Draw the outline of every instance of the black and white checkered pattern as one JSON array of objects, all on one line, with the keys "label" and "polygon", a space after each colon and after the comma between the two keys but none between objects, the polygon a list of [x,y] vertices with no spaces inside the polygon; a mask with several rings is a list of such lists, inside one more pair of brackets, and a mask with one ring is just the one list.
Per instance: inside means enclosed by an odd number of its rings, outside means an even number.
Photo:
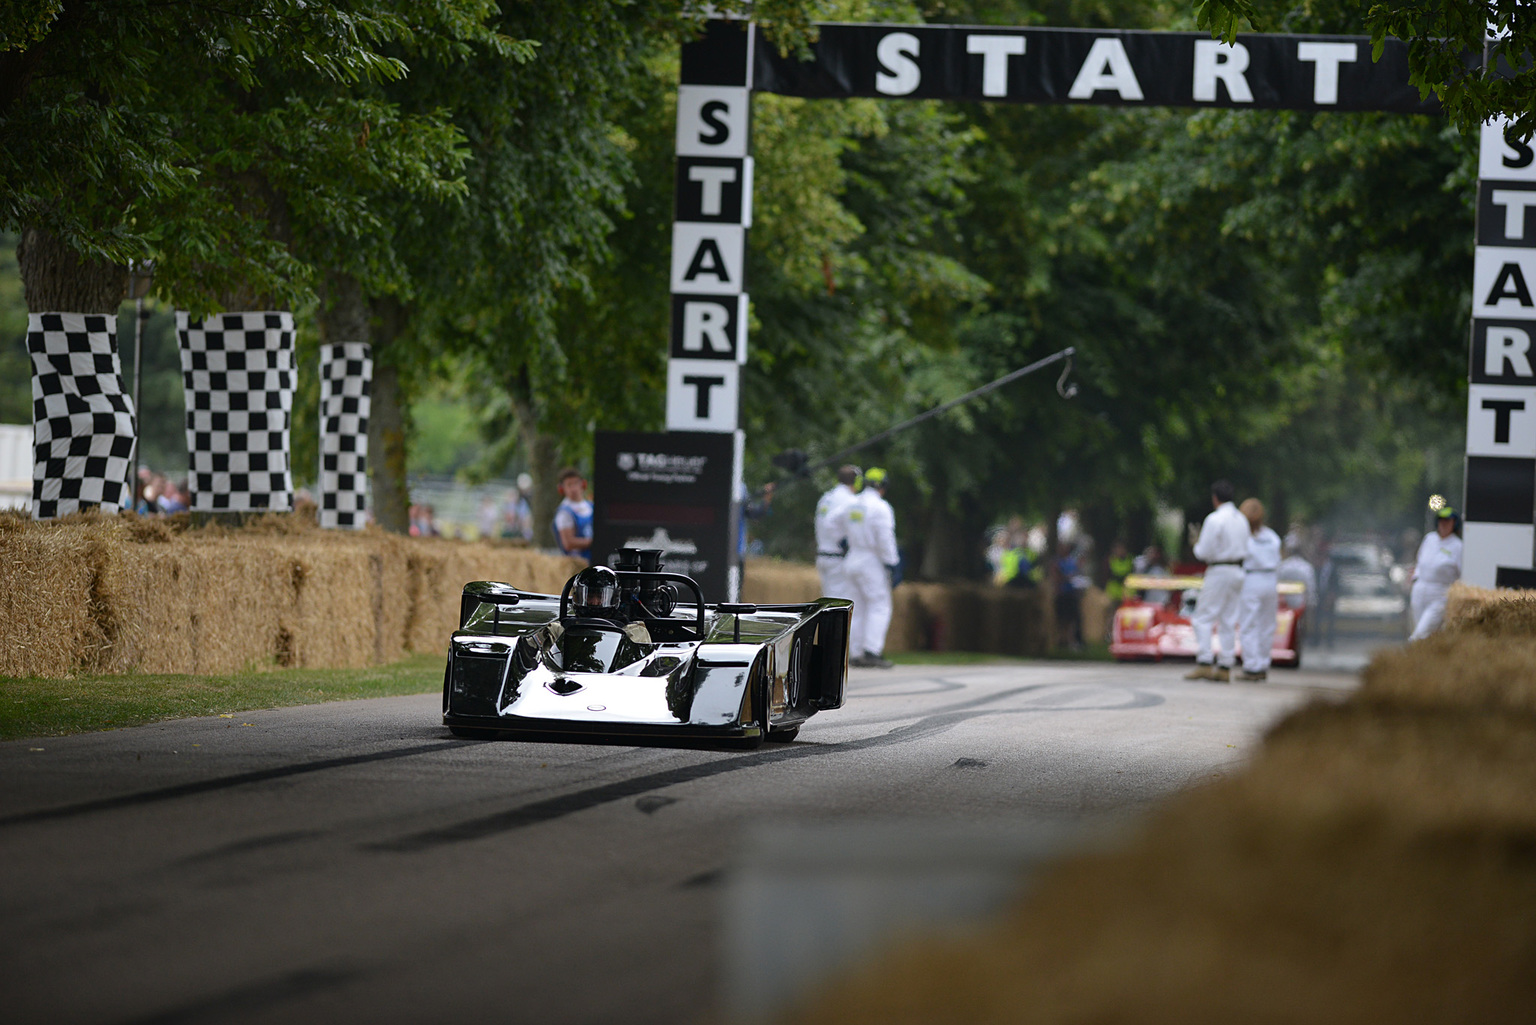
[{"label": "black and white checkered pattern", "polygon": [[368,432],[371,403],[371,378],[373,365],[369,345],[365,343],[322,344],[320,362],[321,392],[321,450],[319,523],[324,528],[361,528],[365,524]]},{"label": "black and white checkered pattern", "polygon": [[124,392],[116,340],[116,316],[50,312],[29,315],[27,342],[32,364],[34,451],[32,511],[34,518],[47,519],[94,507],[117,512],[133,501],[128,479],[138,431],[131,400]]},{"label": "black and white checkered pattern", "polygon": [[290,448],[291,412],[295,377],[293,316],[289,311],[225,313],[201,322],[178,310],[177,323],[186,400],[186,426],[190,465],[191,508],[195,512],[241,512],[292,509],[293,501]]}]

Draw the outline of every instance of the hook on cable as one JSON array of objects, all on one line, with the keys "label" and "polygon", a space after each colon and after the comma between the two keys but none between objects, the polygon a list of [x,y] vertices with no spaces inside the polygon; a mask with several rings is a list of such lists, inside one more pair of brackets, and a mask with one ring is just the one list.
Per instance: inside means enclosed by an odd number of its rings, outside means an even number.
[{"label": "hook on cable", "polygon": [[1073,370],[1073,357],[1069,354],[1065,360],[1065,364],[1056,384],[1056,391],[1061,398],[1069,400],[1075,397],[1078,393],[1078,386],[1074,383],[1068,384],[1067,379]]},{"label": "hook on cable", "polygon": [[813,463],[801,449],[790,449],[772,457],[772,464],[787,472],[790,480],[808,478],[817,470],[836,465],[852,453],[883,440],[1020,378],[1033,373],[1061,360],[1065,360],[1065,366],[1056,384],[1056,390],[1063,399],[1071,399],[1078,394],[1077,384],[1068,384],[1067,379],[1072,370],[1075,347],[1069,346],[1013,371],[955,398],[927,410]]}]

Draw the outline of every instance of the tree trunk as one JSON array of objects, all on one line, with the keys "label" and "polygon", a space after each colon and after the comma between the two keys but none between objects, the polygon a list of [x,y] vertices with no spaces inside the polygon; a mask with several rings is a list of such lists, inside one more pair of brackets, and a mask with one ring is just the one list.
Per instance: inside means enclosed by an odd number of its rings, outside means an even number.
[{"label": "tree trunk", "polygon": [[1155,521],[1155,511],[1150,505],[1138,504],[1130,509],[1125,516],[1123,531],[1123,536],[1131,553],[1139,554],[1154,541]]},{"label": "tree trunk", "polygon": [[125,295],[128,275],[125,267],[79,254],[55,234],[36,228],[25,228],[18,245],[17,255],[27,306],[31,313],[56,312],[115,315]]},{"label": "tree trunk", "polygon": [[561,468],[561,447],[557,436],[541,429],[539,413],[526,368],[522,368],[509,383],[508,393],[533,481],[532,493],[529,497],[533,526],[533,544],[546,548],[554,544],[552,525],[557,507],[561,499],[556,478]]},{"label": "tree trunk", "polygon": [[970,561],[965,550],[966,540],[961,520],[950,510],[945,495],[935,494],[924,539],[924,548],[918,576],[927,580],[939,580],[952,579],[966,576]]},{"label": "tree trunk", "polygon": [[[369,304],[358,281],[349,275],[328,273],[324,281],[318,315],[318,324],[322,341],[328,344],[351,342],[370,343],[371,339]],[[387,345],[387,340],[381,339],[382,344]]]},{"label": "tree trunk", "polygon": [[1080,508],[1079,513],[1080,532],[1085,533],[1093,539],[1093,564],[1081,567],[1080,571],[1093,577],[1100,587],[1105,581],[1105,560],[1114,541],[1125,537],[1120,518],[1113,506],[1106,502]]},{"label": "tree trunk", "polygon": [[1193,552],[1193,542],[1189,537],[1191,525],[1195,528],[1196,537],[1204,520],[1213,511],[1208,495],[1203,503],[1187,506],[1183,510],[1186,527],[1184,536],[1180,538],[1180,543],[1177,557],[1169,553],[1173,562],[1190,563],[1196,561]]},{"label": "tree trunk", "polygon": [[[394,533],[409,532],[409,492],[406,478],[409,419],[399,360],[399,339],[406,327],[410,316],[403,304],[393,297],[380,297],[365,303],[356,280],[340,276],[326,293],[337,297],[335,318],[331,330],[362,332],[344,339],[339,333],[333,340],[363,341],[372,343],[373,368],[368,446],[374,518],[381,527]],[[370,308],[373,315],[372,331],[369,322]]]},{"label": "tree trunk", "polygon": [[[273,187],[265,175],[252,169],[229,176],[218,183],[232,202],[237,215],[244,220],[264,223],[271,238],[291,248],[292,242],[291,218],[285,195]],[[287,303],[257,289],[248,281],[236,281],[214,296],[221,309],[229,312],[278,310],[287,308]],[[353,339],[337,339],[341,341],[366,341],[366,335]],[[250,103],[249,95],[241,92],[241,102]],[[256,113],[253,107],[246,113]]]},{"label": "tree trunk", "polygon": [[1283,536],[1289,531],[1291,519],[1289,497],[1285,489],[1278,487],[1273,490],[1270,503],[1266,511],[1266,524]]},{"label": "tree trunk", "polygon": [[372,495],[375,521],[386,530],[403,534],[409,531],[409,492],[406,479],[407,449],[407,426],[399,370],[394,364],[380,362],[375,348],[369,433],[369,471],[373,486]]}]

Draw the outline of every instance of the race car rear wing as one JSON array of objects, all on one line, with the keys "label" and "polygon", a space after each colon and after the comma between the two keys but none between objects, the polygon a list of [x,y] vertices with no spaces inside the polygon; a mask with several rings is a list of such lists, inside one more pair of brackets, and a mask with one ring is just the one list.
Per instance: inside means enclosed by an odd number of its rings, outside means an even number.
[{"label": "race car rear wing", "polygon": [[[1203,583],[1203,577],[1190,575],[1174,576],[1160,576],[1140,574],[1133,574],[1125,577],[1125,588],[1132,590],[1145,591],[1149,590],[1172,591],[1197,590],[1201,588]],[[1277,589],[1280,594],[1305,594],[1305,585],[1298,581],[1281,581]]]}]

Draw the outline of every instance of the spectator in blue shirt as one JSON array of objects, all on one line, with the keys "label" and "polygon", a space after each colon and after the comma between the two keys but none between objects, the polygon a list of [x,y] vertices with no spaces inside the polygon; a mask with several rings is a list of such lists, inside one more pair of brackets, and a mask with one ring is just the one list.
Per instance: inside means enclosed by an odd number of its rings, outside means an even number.
[{"label": "spectator in blue shirt", "polygon": [[593,520],[593,504],[586,496],[586,481],[578,470],[568,466],[560,472],[558,480],[563,499],[558,506],[552,526],[561,552],[568,555],[578,555],[590,562]]}]

